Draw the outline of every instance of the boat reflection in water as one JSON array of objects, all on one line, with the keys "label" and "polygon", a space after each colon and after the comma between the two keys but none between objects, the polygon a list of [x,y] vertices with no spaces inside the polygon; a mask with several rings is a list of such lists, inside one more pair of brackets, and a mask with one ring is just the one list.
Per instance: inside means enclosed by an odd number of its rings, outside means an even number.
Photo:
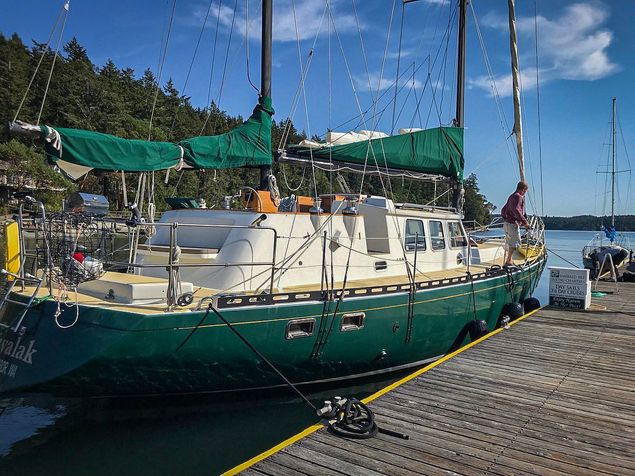
[{"label": "boat reflection in water", "polygon": [[[230,398],[206,395],[141,398],[62,399],[41,395],[30,395],[0,400],[4,412],[0,418],[0,474],[48,475],[69,474],[89,474],[94,476],[118,474],[169,474],[206,475],[217,474],[251,458],[318,421],[313,410],[287,388],[255,395],[251,392],[234,395]],[[361,399],[384,387],[394,380],[375,380],[352,387],[342,388],[331,387],[307,392],[308,399],[317,406],[334,395],[354,395]],[[400,378],[404,374],[395,374],[390,379]]]}]

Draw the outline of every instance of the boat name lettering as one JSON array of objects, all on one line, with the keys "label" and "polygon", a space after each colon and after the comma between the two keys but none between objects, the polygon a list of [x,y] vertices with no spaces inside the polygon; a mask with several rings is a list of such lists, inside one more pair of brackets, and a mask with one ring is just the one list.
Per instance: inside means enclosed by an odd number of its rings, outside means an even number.
[{"label": "boat name lettering", "polygon": [[22,337],[19,337],[17,341],[10,340],[5,338],[0,340],[0,355],[4,355],[28,364],[32,364],[32,357],[37,351],[34,347],[35,339],[30,340],[27,344],[22,342]]},{"label": "boat name lettering", "polygon": [[0,359],[0,375],[6,375],[9,377],[13,378],[17,372],[18,366],[15,364],[3,359]]}]

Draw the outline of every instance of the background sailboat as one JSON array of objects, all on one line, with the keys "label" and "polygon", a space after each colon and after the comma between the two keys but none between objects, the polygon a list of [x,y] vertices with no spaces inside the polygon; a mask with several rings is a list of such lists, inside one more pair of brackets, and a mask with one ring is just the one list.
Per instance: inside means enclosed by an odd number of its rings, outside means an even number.
[{"label": "background sailboat", "polygon": [[616,150],[617,116],[616,97],[612,101],[611,128],[611,170],[601,173],[610,175],[610,181],[611,213],[610,224],[602,224],[603,233],[596,235],[592,241],[583,248],[582,255],[584,267],[590,270],[590,276],[594,279],[611,273],[616,278],[619,268],[626,264],[632,256],[632,252],[628,238],[616,229],[615,216],[616,192],[616,175],[631,170],[618,170],[616,166],[617,162]]}]

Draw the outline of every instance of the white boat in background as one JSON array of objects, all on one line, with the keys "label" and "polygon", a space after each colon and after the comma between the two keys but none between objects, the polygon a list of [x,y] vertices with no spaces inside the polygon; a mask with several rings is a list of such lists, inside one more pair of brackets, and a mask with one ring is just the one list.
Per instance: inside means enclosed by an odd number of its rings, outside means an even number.
[{"label": "white boat in background", "polygon": [[627,236],[618,232],[615,226],[615,182],[616,174],[627,171],[616,171],[616,99],[615,96],[612,100],[612,119],[611,123],[612,129],[611,151],[612,163],[611,171],[605,173],[611,174],[611,226],[602,226],[602,232],[595,235],[593,239],[582,249],[583,266],[589,270],[591,278],[595,279],[612,274],[616,279],[619,269],[632,259],[633,252]]}]

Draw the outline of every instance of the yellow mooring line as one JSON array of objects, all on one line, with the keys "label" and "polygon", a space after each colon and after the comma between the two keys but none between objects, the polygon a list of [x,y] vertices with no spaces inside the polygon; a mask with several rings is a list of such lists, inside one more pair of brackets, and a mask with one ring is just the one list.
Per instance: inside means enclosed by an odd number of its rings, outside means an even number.
[{"label": "yellow mooring line", "polygon": [[[447,355],[434,362],[391,384],[362,400],[363,403],[367,404],[430,370],[487,339],[505,330],[504,328],[499,328]],[[245,462],[230,469],[222,474],[224,476],[232,476],[241,472],[296,442],[325,427],[324,423],[317,423],[307,428],[266,451],[257,455]],[[528,313],[509,323],[512,326],[537,312],[543,308],[539,308]]]}]

